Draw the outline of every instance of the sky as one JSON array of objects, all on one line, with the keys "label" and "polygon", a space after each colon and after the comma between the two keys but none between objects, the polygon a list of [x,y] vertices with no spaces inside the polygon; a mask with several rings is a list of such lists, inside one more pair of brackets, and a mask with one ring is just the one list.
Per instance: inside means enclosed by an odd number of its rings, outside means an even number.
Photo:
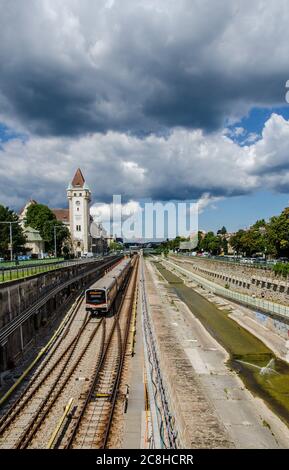
[{"label": "sky", "polygon": [[102,214],[106,213],[113,194],[120,194],[127,209],[138,210],[138,199],[151,198],[155,201],[195,200],[200,202],[199,228],[216,230],[225,225],[230,232],[248,226],[256,220],[278,214],[289,202],[289,105],[286,100],[289,76],[289,6],[287,0],[178,0],[94,0],[29,0],[29,9],[23,0],[0,0],[0,203],[17,210],[31,197],[52,207],[65,207],[67,203],[65,189],[80,166],[93,194],[93,203],[102,204]]}]

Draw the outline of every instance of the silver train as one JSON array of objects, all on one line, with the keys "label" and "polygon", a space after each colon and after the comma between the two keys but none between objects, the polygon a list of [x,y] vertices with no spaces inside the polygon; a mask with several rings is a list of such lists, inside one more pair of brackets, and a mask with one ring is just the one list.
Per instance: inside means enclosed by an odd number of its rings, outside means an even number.
[{"label": "silver train", "polygon": [[88,289],[85,291],[86,311],[93,314],[110,312],[118,292],[121,288],[130,268],[131,264],[131,259],[123,259],[117,266],[111,270]]}]

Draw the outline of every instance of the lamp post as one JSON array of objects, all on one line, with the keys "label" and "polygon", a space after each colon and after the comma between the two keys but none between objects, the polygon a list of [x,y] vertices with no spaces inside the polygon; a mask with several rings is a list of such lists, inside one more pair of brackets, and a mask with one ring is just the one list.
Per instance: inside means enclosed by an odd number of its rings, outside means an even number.
[{"label": "lamp post", "polygon": [[10,260],[13,261],[13,239],[12,228],[12,224],[18,224],[18,221],[1,221],[0,224],[9,224],[9,229],[10,241],[9,246],[10,244]]},{"label": "lamp post", "polygon": [[264,238],[264,242],[265,246],[264,245],[263,256],[266,263],[267,261],[267,251],[266,240],[265,236],[267,232],[266,233],[266,229],[263,225],[262,227],[259,227],[259,231],[263,237]]},{"label": "lamp post", "polygon": [[53,226],[54,236],[54,254],[56,259],[57,257],[57,246],[56,231],[57,228],[62,228],[61,226],[55,225]]}]

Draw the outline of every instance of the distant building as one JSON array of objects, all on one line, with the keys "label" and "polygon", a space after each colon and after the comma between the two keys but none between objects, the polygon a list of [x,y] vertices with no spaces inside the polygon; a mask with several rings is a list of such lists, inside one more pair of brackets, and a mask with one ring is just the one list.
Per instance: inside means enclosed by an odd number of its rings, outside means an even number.
[{"label": "distant building", "polygon": [[33,228],[28,226],[23,229],[23,233],[26,238],[25,248],[29,251],[29,254],[37,255],[39,257],[43,257],[43,254],[45,249],[45,245],[43,240],[38,230],[34,229]]},{"label": "distant building", "polygon": [[95,254],[103,254],[107,252],[108,248],[107,237],[107,233],[106,231],[100,222],[94,222],[94,221],[90,224],[91,246],[91,251]]},{"label": "distant building", "polygon": [[70,220],[69,209],[65,209],[58,208],[54,209],[51,209],[51,210],[54,214],[57,220],[57,221],[61,222],[69,228],[70,228]]},{"label": "distant building", "polygon": [[21,210],[20,210],[18,215],[20,224],[22,227],[22,229],[25,225],[27,212],[28,208],[32,205],[36,205],[37,203],[38,202],[33,199],[30,199]]},{"label": "distant building", "polygon": [[[106,252],[110,244],[115,241],[115,237],[109,236],[100,222],[94,222],[90,214],[91,191],[85,182],[84,177],[80,168],[78,168],[73,178],[72,182],[68,185],[67,192],[67,196],[69,203],[69,208],[52,208],[51,210],[54,214],[57,220],[68,227],[71,235],[71,250],[74,255],[78,257],[85,253],[90,252],[101,254]],[[34,199],[30,199],[21,210],[19,213],[19,220],[30,241],[24,246],[34,254],[44,252],[44,243],[39,233],[30,227],[25,227],[26,216],[28,208],[34,204],[39,204]]]},{"label": "distant building", "polygon": [[89,208],[91,200],[91,193],[89,188],[86,183],[80,168],[78,168],[71,183],[69,185],[67,189],[67,195],[69,203],[69,219],[72,247],[75,256],[81,256],[83,253],[91,252],[90,219],[90,213]]},{"label": "distant building", "polygon": [[235,233],[226,233],[225,236],[226,239],[228,244],[227,245],[227,254],[230,255],[234,255],[235,251],[233,247],[231,246],[230,241],[231,237],[235,235]]},{"label": "distant building", "polygon": [[196,246],[195,242],[192,240],[188,240],[190,241],[186,241],[180,242],[179,246],[179,250],[182,251],[192,251]]},{"label": "distant building", "polygon": [[45,250],[45,244],[38,230],[34,229],[31,227],[25,227],[26,217],[28,208],[32,205],[36,205],[38,203],[34,199],[30,199],[20,211],[18,215],[20,224],[23,230],[24,235],[26,239],[25,245],[24,246],[28,253],[29,254],[37,255],[38,257],[42,257]]}]

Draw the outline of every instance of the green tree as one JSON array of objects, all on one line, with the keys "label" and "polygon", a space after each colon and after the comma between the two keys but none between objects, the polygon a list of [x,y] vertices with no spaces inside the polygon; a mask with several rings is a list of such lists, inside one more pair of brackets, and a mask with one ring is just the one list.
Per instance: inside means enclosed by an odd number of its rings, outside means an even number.
[{"label": "green tree", "polygon": [[57,253],[59,254],[61,253],[64,242],[69,239],[69,231],[67,227],[61,222],[57,221],[56,217],[52,211],[46,205],[40,204],[35,204],[28,207],[26,216],[26,220],[25,225],[30,226],[35,229],[39,231],[41,236],[45,243],[45,250],[54,252],[54,226],[57,226],[56,231]]},{"label": "green tree", "polygon": [[258,253],[264,253],[267,248],[267,224],[263,219],[258,221],[251,226],[249,230],[240,230],[233,235],[230,239],[230,244],[238,254],[242,254],[247,256],[251,256]]},{"label": "green tree", "polygon": [[67,247],[68,249],[67,243],[65,246],[65,242],[69,242],[68,241],[70,237],[70,233],[68,227],[61,222],[56,220],[49,220],[44,223],[42,232],[43,234],[43,238],[45,242],[46,250],[54,252],[54,228],[55,226],[56,246],[57,256],[63,253],[67,255]]},{"label": "green tree", "polygon": [[123,245],[120,243],[114,241],[110,243],[109,250],[112,251],[119,251],[123,250]]},{"label": "green tree", "polygon": [[34,204],[29,206],[27,210],[26,217],[25,225],[30,226],[35,229],[40,231],[39,232],[44,239],[44,226],[47,222],[52,221],[56,221],[56,217],[52,211],[50,210],[48,206],[41,204]]},{"label": "green tree", "polygon": [[211,253],[213,255],[218,255],[221,253],[222,245],[222,241],[220,237],[214,234],[214,232],[210,231],[204,237],[201,241],[200,246],[200,247],[203,251]]},{"label": "green tree", "polygon": [[[12,226],[13,252],[16,254],[24,250],[25,238],[22,229],[19,223],[13,223]],[[0,251],[1,257],[5,257],[9,255],[10,233],[10,229],[9,224],[0,224]],[[18,222],[18,217],[16,213],[12,210],[7,207],[0,205],[0,221],[3,222],[11,221],[12,222]]]},{"label": "green tree", "polygon": [[239,256],[239,254],[243,254],[246,248],[244,244],[244,240],[245,230],[241,229],[242,230],[238,230],[235,234],[231,236],[230,241],[230,243],[233,248],[237,253]]},{"label": "green tree", "polygon": [[228,243],[226,235],[227,235],[227,230],[225,226],[222,227],[222,228],[217,231],[217,235],[220,237],[221,241],[221,250],[226,256],[228,253]]},{"label": "green tree", "polygon": [[285,208],[279,216],[273,216],[270,220],[267,226],[267,234],[268,252],[273,255],[279,257],[289,257],[289,208]]}]

